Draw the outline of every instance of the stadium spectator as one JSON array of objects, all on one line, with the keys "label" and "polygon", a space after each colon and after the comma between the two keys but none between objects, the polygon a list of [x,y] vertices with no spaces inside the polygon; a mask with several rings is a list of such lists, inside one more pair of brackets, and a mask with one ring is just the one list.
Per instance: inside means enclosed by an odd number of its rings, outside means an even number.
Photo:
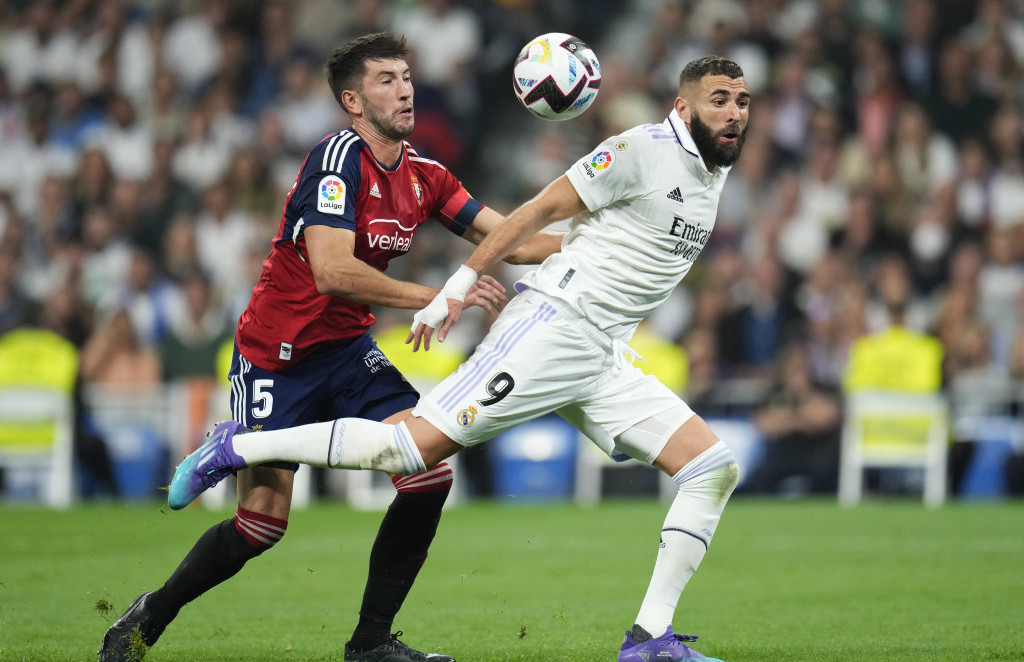
[{"label": "stadium spectator", "polygon": [[90,133],[106,122],[105,110],[86,96],[78,82],[69,78],[57,83],[54,95],[54,102],[49,133],[51,142],[55,147],[75,153],[80,151],[89,138]]},{"label": "stadium spectator", "polygon": [[16,94],[23,94],[35,83],[51,84],[75,70],[78,41],[74,32],[66,27],[56,0],[35,0],[26,4],[24,12],[24,23],[18,26],[5,40],[2,55],[10,86]]},{"label": "stadium spectator", "polygon": [[766,252],[752,264],[743,264],[745,269],[740,305],[725,316],[719,335],[722,339],[722,356],[728,360],[735,374],[768,378],[779,361],[781,349],[802,332],[803,320],[793,301],[785,270],[774,254]]},{"label": "stadium spectator", "polygon": [[838,387],[816,383],[812,376],[806,348],[799,343],[785,346],[777,363],[778,372],[765,402],[754,411],[753,419],[765,444],[764,454],[740,490],[745,493],[793,497],[814,494],[834,494],[837,487],[842,406]]},{"label": "stadium spectator", "polygon": [[134,329],[130,315],[125,310],[115,310],[106,319],[101,321],[85,343],[81,353],[81,376],[86,383],[140,389],[158,384],[162,378],[159,357],[155,350],[141,343]]},{"label": "stadium spectator", "polygon": [[932,94],[926,98],[925,103],[935,128],[957,142],[969,137],[981,137],[997,106],[997,100],[980,90],[974,75],[973,54],[961,39],[951,38],[946,41],[940,49],[936,60],[937,82]]},{"label": "stadium spectator", "polygon": [[229,320],[221,303],[217,300],[208,278],[198,271],[185,278],[181,286],[181,296],[175,299],[173,308],[168,311],[168,332],[158,346],[164,380],[175,380],[191,377],[216,377],[216,357],[224,341],[232,336]]},{"label": "stadium spectator", "polygon": [[211,128],[211,118],[206,108],[195,107],[190,112],[184,128],[183,139],[178,145],[173,158],[173,174],[175,178],[185,184],[194,192],[202,192],[223,177],[229,165],[231,156],[225,145],[216,140]]},{"label": "stadium spectator", "polygon": [[82,241],[84,252],[82,259],[82,290],[84,298],[91,306],[96,307],[108,293],[119,288],[126,277],[131,257],[131,248],[125,237],[118,227],[109,207],[97,205],[87,210],[83,218]]},{"label": "stadium spectator", "polygon": [[104,150],[112,173],[116,178],[144,180],[150,176],[153,166],[153,146],[154,138],[151,127],[140,121],[133,101],[124,94],[116,94],[110,99],[107,110],[108,114],[108,122],[92,134],[91,144],[99,147]]},{"label": "stadium spectator", "polygon": [[936,15],[937,9],[933,0],[910,0],[903,4],[900,33],[897,43],[899,69],[902,79],[907,82],[913,96],[918,99],[926,97],[931,91],[934,84],[934,74],[937,33]]},{"label": "stadium spectator", "polygon": [[169,24],[161,48],[162,61],[172,68],[178,76],[187,94],[196,95],[201,89],[221,68],[221,51],[220,36],[229,20],[230,3],[226,0],[209,0],[200,4],[199,10],[194,12],[183,12]]},{"label": "stadium spectator", "polygon": [[978,274],[978,314],[991,333],[991,349],[993,361],[997,366],[1005,366],[1009,364],[1010,345],[1017,329],[1021,324],[1021,317],[1012,313],[1019,310],[1017,305],[1024,290],[1024,252],[1021,245],[1024,234],[1020,230],[992,228],[986,234],[986,259]]},{"label": "stadium spectator", "polygon": [[144,104],[139,106],[143,121],[152,126],[155,140],[172,141],[178,140],[184,133],[187,115],[186,110],[186,103],[181,94],[177,76],[169,68],[159,68],[152,77],[151,89],[147,95]]},{"label": "stadium spectator", "polygon": [[948,137],[933,131],[924,108],[915,102],[908,101],[901,105],[896,115],[892,133],[892,145],[889,150],[894,154],[901,182],[908,187],[915,201],[920,201],[952,185],[957,173],[957,155],[955,146]]},{"label": "stadium spectator", "polygon": [[[865,321],[867,333],[877,333],[898,323],[916,332],[926,332],[931,324],[931,312],[924,299],[914,291],[907,261],[898,253],[887,253],[870,269],[866,269],[859,272],[870,276],[872,284],[871,292],[867,304]],[[904,302],[899,309],[901,319],[895,320],[892,316],[892,305],[894,301]]]},{"label": "stadium spectator", "polygon": [[480,20],[474,12],[450,0],[428,0],[397,9],[393,20],[392,31],[404,35],[410,44],[411,58],[417,72],[417,83],[424,88],[434,88],[441,93],[445,106],[456,118],[469,121],[476,112],[480,102],[474,76],[469,75],[473,68],[473,60],[482,44],[482,28]]},{"label": "stadium spectator", "polygon": [[[255,240],[256,221],[251,215],[235,205],[233,192],[224,179],[209,186],[203,193],[201,206],[195,218],[195,229],[200,267],[204,273],[209,274],[216,298],[223,302],[234,299],[239,291],[250,292],[254,282],[246,266],[248,248]],[[228,253],[224,252],[224,246],[234,246],[236,250]]]},{"label": "stadium spectator", "polygon": [[268,111],[277,115],[277,120],[284,129],[285,146],[295,151],[320,139],[334,128],[348,124],[348,120],[339,110],[319,75],[319,67],[308,57],[291,58],[283,69],[280,81],[281,89],[274,102],[268,106]]},{"label": "stadium spectator", "polygon": [[18,281],[19,271],[19,257],[12,247],[0,243],[0,335],[25,324],[27,309],[30,303],[22,290]]},{"label": "stadium spectator", "polygon": [[125,279],[119,285],[104,294],[95,307],[103,314],[120,309],[129,315],[138,341],[149,348],[157,348],[167,335],[171,321],[172,312],[179,304],[181,293],[175,285],[163,277],[159,271],[150,252],[138,247],[133,247]]},{"label": "stadium spectator", "polygon": [[993,182],[994,174],[989,151],[980,140],[972,139],[961,143],[958,155],[957,179],[955,183],[956,213],[960,233],[973,241],[980,240],[982,231],[991,221],[993,202]]}]

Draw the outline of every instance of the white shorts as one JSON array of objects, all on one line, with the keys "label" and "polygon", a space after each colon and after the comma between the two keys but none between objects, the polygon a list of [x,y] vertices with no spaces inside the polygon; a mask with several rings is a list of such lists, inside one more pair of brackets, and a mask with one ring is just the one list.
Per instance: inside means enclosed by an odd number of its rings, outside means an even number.
[{"label": "white shorts", "polygon": [[623,345],[615,343],[566,304],[534,290],[528,290],[512,299],[468,360],[421,399],[413,414],[425,418],[459,445],[470,446],[483,442],[517,425],[550,412],[557,412],[612,457],[628,456],[650,463],[659,455],[671,435],[694,413],[679,397],[654,377],[644,374],[622,356]]}]

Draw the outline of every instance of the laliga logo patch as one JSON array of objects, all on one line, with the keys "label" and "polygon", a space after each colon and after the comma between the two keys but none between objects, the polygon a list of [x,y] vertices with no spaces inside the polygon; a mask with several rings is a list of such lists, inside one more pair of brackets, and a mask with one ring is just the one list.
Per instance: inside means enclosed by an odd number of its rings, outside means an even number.
[{"label": "laliga logo patch", "polygon": [[479,411],[472,405],[467,408],[460,411],[456,416],[458,424],[464,427],[468,427],[474,423],[476,415]]},{"label": "laliga logo patch", "polygon": [[604,170],[610,167],[612,163],[612,154],[607,151],[602,151],[593,156],[590,163],[596,171]]},{"label": "laliga logo patch", "polygon": [[317,204],[318,211],[325,213],[337,215],[342,215],[345,210],[345,185],[336,175],[328,175],[321,180],[319,187],[319,194]]},{"label": "laliga logo patch", "polygon": [[589,160],[583,159],[578,162],[578,167],[589,179],[593,179],[600,174],[609,169],[613,161],[611,152],[604,150],[593,155]]}]

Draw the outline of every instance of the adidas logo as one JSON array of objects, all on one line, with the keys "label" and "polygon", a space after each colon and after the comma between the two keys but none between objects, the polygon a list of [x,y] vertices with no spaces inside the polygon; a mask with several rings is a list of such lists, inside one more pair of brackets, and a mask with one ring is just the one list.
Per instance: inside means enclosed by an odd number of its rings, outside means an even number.
[{"label": "adidas logo", "polygon": [[375,181],[370,190],[370,195],[377,198],[381,198],[381,195],[379,191],[378,185]]},{"label": "adidas logo", "polygon": [[677,187],[667,194],[667,198],[676,202],[683,203],[684,201],[679,187]]}]

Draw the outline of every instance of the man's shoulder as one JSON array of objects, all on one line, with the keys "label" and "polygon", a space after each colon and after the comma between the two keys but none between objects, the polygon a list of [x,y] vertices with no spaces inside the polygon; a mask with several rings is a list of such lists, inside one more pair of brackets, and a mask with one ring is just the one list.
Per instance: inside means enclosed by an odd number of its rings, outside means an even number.
[{"label": "man's shoulder", "polygon": [[671,128],[662,123],[658,124],[652,123],[638,125],[621,133],[610,137],[604,141],[600,149],[607,150],[612,158],[619,157],[627,160],[631,159],[646,160],[666,149],[676,149],[679,143],[678,138]]},{"label": "man's shoulder", "polygon": [[341,174],[346,167],[358,166],[364,142],[359,135],[350,129],[346,129],[326,136],[311,149],[307,156],[307,170],[311,172],[331,172]]},{"label": "man's shoulder", "polygon": [[429,174],[439,174],[448,172],[447,168],[440,162],[420,154],[413,146],[406,142],[405,146],[408,163],[412,169]]},{"label": "man's shoulder", "polygon": [[659,122],[657,123],[645,123],[636,126],[622,134],[622,136],[631,138],[637,141],[654,146],[670,146],[679,144],[679,138],[670,125],[666,122]]}]

